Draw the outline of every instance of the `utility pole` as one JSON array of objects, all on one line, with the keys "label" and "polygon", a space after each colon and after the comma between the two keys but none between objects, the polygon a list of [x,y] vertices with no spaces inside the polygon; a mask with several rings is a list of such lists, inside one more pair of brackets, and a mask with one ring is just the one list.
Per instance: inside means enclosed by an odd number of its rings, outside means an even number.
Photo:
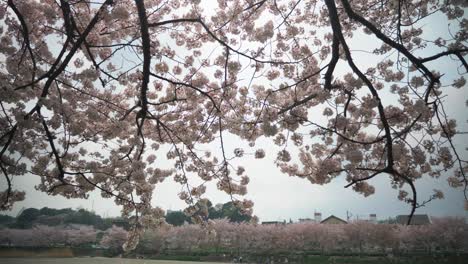
[{"label": "utility pole", "polygon": [[348,223],[353,215],[351,214],[352,213],[347,210],[346,212],[347,218]]}]

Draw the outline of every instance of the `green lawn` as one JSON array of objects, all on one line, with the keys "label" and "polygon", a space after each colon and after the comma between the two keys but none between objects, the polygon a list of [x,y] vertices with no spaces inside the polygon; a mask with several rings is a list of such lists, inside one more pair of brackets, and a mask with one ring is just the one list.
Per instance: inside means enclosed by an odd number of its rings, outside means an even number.
[{"label": "green lawn", "polygon": [[[397,259],[391,259],[379,257],[340,257],[318,256],[310,256],[303,260],[303,264],[441,264],[445,263],[450,264],[464,264],[468,263],[467,259],[463,256],[443,258],[419,257],[408,257]],[[136,259],[114,258],[92,257],[84,257],[80,258],[0,258],[0,263],[5,264],[199,264],[203,263],[208,264],[225,264],[227,263],[213,262],[178,261],[168,260],[158,260]],[[279,262],[275,262],[275,264],[284,264]]]},{"label": "green lawn", "polygon": [[466,256],[462,256],[438,257],[423,256],[403,257],[394,259],[382,257],[369,257],[371,256],[363,257],[350,256],[346,257],[336,256],[332,257],[328,256],[309,256],[304,260],[304,264],[445,264],[464,264],[468,263]]},{"label": "green lawn", "polygon": [[[87,258],[86,257],[82,258],[0,258],[0,263],[5,264],[69,264],[196,264],[194,263],[200,264],[201,262],[178,261],[164,260],[157,260],[135,259],[113,258],[92,257]],[[209,264],[216,264],[218,263],[212,262],[203,262]]]}]

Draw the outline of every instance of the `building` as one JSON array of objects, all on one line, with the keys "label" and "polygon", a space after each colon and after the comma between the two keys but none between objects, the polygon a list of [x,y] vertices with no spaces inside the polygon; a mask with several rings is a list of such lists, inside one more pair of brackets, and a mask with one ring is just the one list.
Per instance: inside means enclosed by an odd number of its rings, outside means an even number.
[{"label": "building", "polygon": [[310,218],[300,218],[299,221],[301,223],[307,223],[314,222],[314,220]]},{"label": "building", "polygon": [[322,219],[322,217],[321,213],[317,212],[316,213],[315,211],[314,216],[315,223],[320,223]]},{"label": "building", "polygon": [[319,223],[323,224],[347,224],[347,221],[344,220],[333,215],[332,215],[328,217]]},{"label": "building", "polygon": [[[412,217],[410,225],[425,225],[430,224],[432,223],[429,216],[426,214],[422,214],[420,215],[416,214]],[[409,215],[398,215],[396,218],[396,223],[399,224],[406,225],[408,222]]]}]

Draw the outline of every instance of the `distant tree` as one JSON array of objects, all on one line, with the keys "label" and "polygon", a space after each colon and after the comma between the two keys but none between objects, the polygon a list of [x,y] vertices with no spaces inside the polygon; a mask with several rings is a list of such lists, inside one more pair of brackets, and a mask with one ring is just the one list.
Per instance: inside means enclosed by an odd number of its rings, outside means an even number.
[{"label": "distant tree", "polygon": [[4,226],[4,227],[12,224],[17,220],[14,217],[6,215],[0,215],[0,227]]},{"label": "distant tree", "polygon": [[222,204],[218,204],[218,205],[214,207],[212,206],[208,208],[209,216],[210,219],[221,219],[223,218],[222,211]]},{"label": "distant tree", "polygon": [[53,208],[44,207],[38,210],[41,215],[51,216],[60,215],[71,214],[75,212],[76,211],[70,208],[57,209]]},{"label": "distant tree", "polygon": [[45,207],[41,209],[29,208],[24,210],[15,220],[14,227],[23,228],[30,228],[35,225],[44,225],[53,226],[67,224],[89,225],[102,230],[109,229],[112,225],[112,219],[105,220],[100,216],[93,212],[88,211],[85,209],[74,210],[69,208],[59,209]]},{"label": "distant tree", "polygon": [[211,202],[206,199],[201,199],[191,208],[195,208],[194,209],[190,218],[187,212],[175,211],[168,212],[165,217],[167,223],[175,226],[179,226],[184,224],[185,222],[190,223],[194,223],[193,217],[197,218],[208,219],[227,219],[232,222],[246,222],[251,221],[252,217],[251,215],[243,213],[239,207],[235,206],[233,202],[228,202],[224,204],[218,208],[213,207]]},{"label": "distant tree", "polygon": [[92,212],[90,212],[84,209],[79,209],[76,211],[74,211],[66,216],[65,221],[65,223],[71,223],[76,224],[89,225],[97,227],[101,226],[103,223],[103,221],[101,217]]},{"label": "distant tree", "polygon": [[46,225],[51,226],[55,226],[62,225],[66,222],[65,220],[67,216],[68,215],[62,214],[59,214],[50,216],[44,215],[39,216],[37,219],[36,219],[34,224]]},{"label": "distant tree", "polygon": [[166,214],[165,219],[167,223],[172,225],[175,226],[180,226],[184,224],[185,223],[190,223],[191,221],[190,217],[187,216],[184,212],[180,211],[171,211]]},{"label": "distant tree", "polygon": [[15,227],[22,228],[31,228],[36,220],[38,219],[40,215],[41,215],[39,210],[35,208],[28,208],[24,210],[23,210],[19,216],[16,219]]},{"label": "distant tree", "polygon": [[396,224],[397,222],[396,217],[389,217],[389,218],[381,220],[378,220],[378,223],[381,224]]},{"label": "distant tree", "polygon": [[240,207],[235,206],[233,202],[228,202],[223,205],[223,206],[221,210],[221,217],[219,218],[226,218],[230,220],[228,221],[240,223],[241,222],[247,222],[251,220],[253,216],[240,212],[242,211],[238,208]]}]

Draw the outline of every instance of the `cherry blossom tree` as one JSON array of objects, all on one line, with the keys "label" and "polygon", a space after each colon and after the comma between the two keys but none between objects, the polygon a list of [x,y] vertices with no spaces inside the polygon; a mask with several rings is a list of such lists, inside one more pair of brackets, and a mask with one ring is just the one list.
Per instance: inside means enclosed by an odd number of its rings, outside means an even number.
[{"label": "cherry blossom tree", "polygon": [[437,239],[441,234],[436,233],[434,229],[429,226],[399,226],[398,236],[400,241],[400,249],[404,252],[420,250],[424,250],[427,252],[432,252],[436,245]]},{"label": "cherry blossom tree", "polygon": [[29,229],[4,229],[0,230],[0,242],[2,245],[22,247],[55,247],[70,246],[75,247],[87,244],[96,243],[97,232],[93,227],[89,226],[76,225],[71,227],[58,226],[52,227],[43,225],[39,225]]},{"label": "cherry blossom tree", "polygon": [[158,254],[162,253],[165,249],[168,239],[169,232],[170,228],[169,226],[159,228],[146,230],[141,237],[137,247],[136,252],[144,254]]},{"label": "cherry blossom tree", "polygon": [[[203,196],[208,182],[215,182],[244,213],[251,213],[253,202],[240,198],[246,193],[249,177],[245,169],[236,162],[246,156],[261,158],[268,154],[276,155],[275,165],[284,173],[306,179],[314,184],[325,184],[344,174],[350,187],[368,197],[376,190],[367,181],[375,177],[389,177],[392,187],[400,190],[399,198],[411,204],[410,214],[430,200],[444,197],[438,189],[431,197],[418,197],[414,182],[419,178],[445,177],[451,186],[463,188],[467,198],[467,160],[455,141],[462,136],[457,129],[457,120],[447,114],[444,98],[455,88],[466,89],[467,20],[464,16],[467,1],[345,0],[271,0],[166,1],[154,0],[110,0],[96,1],[8,0],[0,3],[1,90],[0,97],[0,169],[7,187],[0,193],[1,209],[6,210],[25,197],[25,192],[14,185],[14,177],[30,174],[40,177],[39,191],[71,198],[86,198],[91,191],[97,190],[123,207],[123,215],[136,217],[130,248],[134,247],[143,226],[159,224],[165,212],[151,206],[154,188],[168,177],[181,184],[180,198],[188,203],[187,213],[204,222],[208,210],[198,200]],[[250,144],[250,149],[228,149],[224,141],[232,135]],[[426,34],[425,27],[445,24],[450,34],[437,36]],[[267,150],[253,148],[259,137],[269,138],[278,146]],[[376,44],[363,52],[355,42],[359,37]],[[163,166],[160,159],[167,159],[170,166]],[[437,67],[442,61],[451,67]]]},{"label": "cherry blossom tree", "polygon": [[66,236],[65,240],[67,244],[74,247],[79,246],[86,244],[93,244],[97,242],[97,233],[93,226],[76,225],[74,225],[70,228],[63,230],[64,231]]},{"label": "cherry blossom tree", "polygon": [[200,244],[204,241],[205,237],[205,231],[198,225],[184,225],[177,228],[172,228],[169,233],[167,237],[169,238],[168,242],[168,248],[176,250],[181,250],[186,252],[190,252],[195,249],[199,248]]},{"label": "cherry blossom tree", "polygon": [[210,221],[208,230],[210,235],[208,241],[209,245],[213,247],[216,253],[220,252],[221,249],[226,248],[230,245],[231,239],[234,236],[232,235],[236,230],[233,224],[226,219],[218,219]]},{"label": "cherry blossom tree", "polygon": [[438,234],[437,238],[435,241],[441,249],[451,250],[456,252],[462,250],[468,249],[468,226],[463,218],[453,218],[448,217],[444,218],[437,218],[433,219],[433,227],[434,233]]},{"label": "cherry blossom tree", "polygon": [[121,227],[113,226],[113,227],[108,229],[105,233],[100,242],[100,244],[104,247],[109,248],[116,251],[116,252],[120,252],[125,246],[126,241],[127,243],[128,237],[128,232],[122,228]]},{"label": "cherry blossom tree", "polygon": [[370,235],[369,242],[372,246],[379,249],[384,253],[392,253],[385,251],[389,248],[393,250],[398,248],[398,230],[396,225],[386,224],[384,228],[379,224],[371,224],[369,228]]},{"label": "cherry blossom tree", "polygon": [[359,254],[362,254],[365,248],[368,248],[370,243],[371,231],[373,224],[363,221],[357,221],[352,223],[345,225],[344,230],[344,234],[347,240],[347,244],[350,245],[350,249],[358,249]]}]

